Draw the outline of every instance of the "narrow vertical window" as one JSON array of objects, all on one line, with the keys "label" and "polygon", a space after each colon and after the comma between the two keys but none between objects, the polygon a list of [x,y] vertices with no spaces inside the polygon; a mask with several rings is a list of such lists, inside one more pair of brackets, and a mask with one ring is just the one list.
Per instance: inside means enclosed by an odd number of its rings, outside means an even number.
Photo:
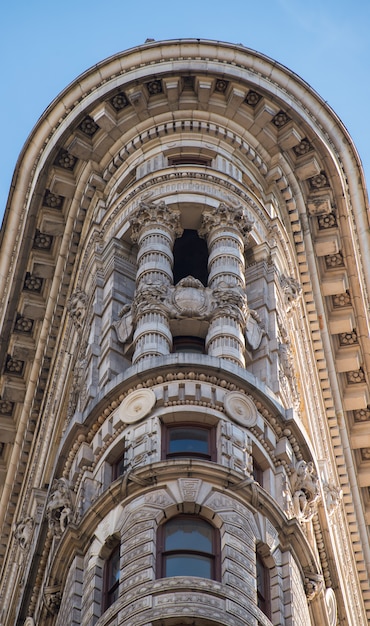
[{"label": "narrow vertical window", "polygon": [[256,559],[256,566],[257,588],[257,602],[258,606],[264,614],[268,617],[270,617],[270,594],[269,596],[270,588],[269,571],[262,559],[260,555],[257,552]]},{"label": "narrow vertical window", "polygon": [[262,487],[263,485],[263,472],[262,468],[254,457],[253,458],[253,477],[256,482],[258,482]]},{"label": "narrow vertical window", "polygon": [[196,230],[185,229],[182,236],[175,240],[173,251],[174,257],[174,263],[173,272],[175,285],[182,279],[190,275],[199,280],[206,287],[208,280],[208,248],[205,240],[200,238]]},{"label": "narrow vertical window", "polygon": [[119,592],[120,566],[120,547],[118,544],[111,553],[105,563],[103,579],[103,595],[102,610],[105,611],[117,600]]},{"label": "narrow vertical window", "polygon": [[123,453],[112,465],[112,481],[116,480],[116,479],[124,474],[126,469],[125,457]]}]

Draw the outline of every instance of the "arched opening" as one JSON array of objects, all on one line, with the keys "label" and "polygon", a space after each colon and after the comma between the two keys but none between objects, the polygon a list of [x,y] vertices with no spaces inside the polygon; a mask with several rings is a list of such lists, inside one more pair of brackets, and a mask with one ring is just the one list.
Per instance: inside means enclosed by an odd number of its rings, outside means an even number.
[{"label": "arched opening", "polygon": [[158,577],[184,576],[196,576],[215,580],[219,580],[219,531],[207,521],[195,515],[179,515],[165,522],[159,528],[158,546],[159,550],[158,557]]},{"label": "arched opening", "polygon": [[173,273],[175,285],[182,279],[190,275],[199,280],[205,286],[207,286],[208,278],[208,250],[206,241],[200,238],[197,231],[192,229],[184,229],[182,236],[175,240],[173,251],[174,257],[174,262]]}]

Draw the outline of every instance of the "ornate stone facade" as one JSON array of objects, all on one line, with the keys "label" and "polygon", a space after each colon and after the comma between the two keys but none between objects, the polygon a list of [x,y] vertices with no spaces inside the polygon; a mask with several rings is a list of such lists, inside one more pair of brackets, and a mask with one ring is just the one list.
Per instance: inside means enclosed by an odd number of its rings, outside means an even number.
[{"label": "ornate stone facade", "polygon": [[346,129],[318,95],[286,68],[243,46],[188,40],[147,44],[111,58],[85,74],[76,83],[67,88],[40,119],[17,166],[15,187],[5,219],[0,259],[1,329],[0,423],[1,523],[0,626],[217,626],[336,626],[362,626],[370,620],[370,553],[367,527],[370,523],[368,342],[369,242],[361,166]]}]

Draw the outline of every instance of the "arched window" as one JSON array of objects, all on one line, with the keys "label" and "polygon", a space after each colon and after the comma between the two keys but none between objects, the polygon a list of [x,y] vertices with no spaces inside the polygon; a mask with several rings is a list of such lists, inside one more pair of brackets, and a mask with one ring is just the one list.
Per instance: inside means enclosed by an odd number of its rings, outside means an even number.
[{"label": "arched window", "polygon": [[118,544],[111,552],[105,563],[103,577],[103,586],[102,609],[103,613],[105,611],[117,600],[119,591],[120,567],[120,545]]},{"label": "arched window", "polygon": [[193,515],[180,515],[171,519],[159,528],[158,544],[159,548],[158,561],[158,577],[187,576],[196,576],[210,579],[219,580],[219,534],[216,528],[205,520]]}]

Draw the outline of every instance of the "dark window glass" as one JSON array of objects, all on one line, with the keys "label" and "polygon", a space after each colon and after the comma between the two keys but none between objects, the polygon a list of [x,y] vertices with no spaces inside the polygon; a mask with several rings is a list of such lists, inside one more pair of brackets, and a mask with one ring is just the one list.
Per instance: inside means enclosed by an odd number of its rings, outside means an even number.
[{"label": "dark window glass", "polygon": [[211,159],[203,158],[190,155],[184,155],[186,156],[168,158],[168,164],[173,166],[180,165],[192,165],[190,164],[205,166],[211,166],[212,162]]},{"label": "dark window glass", "polygon": [[262,487],[263,485],[263,470],[254,457],[253,458],[253,476],[254,480],[260,484]]},{"label": "dark window glass", "polygon": [[173,347],[172,349],[173,353],[190,353],[205,354],[205,341],[202,337],[184,336],[174,336],[173,339]]},{"label": "dark window glass", "polygon": [[162,566],[161,575],[165,577],[185,575],[186,576],[196,576],[210,579],[215,578],[215,535],[216,529],[206,521],[192,516],[181,516],[170,519],[160,530],[163,534],[162,541],[163,545],[162,558]]},{"label": "dark window glass", "polygon": [[118,545],[112,552],[105,564],[104,575],[103,598],[103,611],[107,610],[118,598],[120,571],[120,546]]},{"label": "dark window glass", "polygon": [[209,432],[203,429],[191,427],[178,427],[169,429],[169,454],[179,454],[183,453],[188,454],[195,454],[205,456],[209,456]]},{"label": "dark window glass", "polygon": [[212,564],[209,557],[194,554],[192,555],[169,555],[165,557],[164,577],[181,576],[196,576],[211,579],[212,577]]},{"label": "dark window glass", "polygon": [[206,287],[208,280],[208,248],[205,240],[200,238],[196,230],[185,229],[182,236],[175,240],[173,251],[174,257],[174,263],[173,272],[175,285],[182,279],[190,275],[199,280]]},{"label": "dark window glass", "polygon": [[265,565],[261,557],[257,553],[256,563],[257,585],[257,603],[259,608],[269,617],[270,613],[269,590],[269,573],[268,569]]},{"label": "dark window glass", "polygon": [[125,473],[126,467],[124,454],[118,458],[112,465],[112,480],[116,480],[119,476],[121,476]]},{"label": "dark window glass", "polygon": [[207,460],[214,460],[215,454],[214,428],[199,427],[191,424],[183,424],[181,425],[168,425],[164,427],[163,440],[164,443],[163,458],[190,457],[196,457]]}]

